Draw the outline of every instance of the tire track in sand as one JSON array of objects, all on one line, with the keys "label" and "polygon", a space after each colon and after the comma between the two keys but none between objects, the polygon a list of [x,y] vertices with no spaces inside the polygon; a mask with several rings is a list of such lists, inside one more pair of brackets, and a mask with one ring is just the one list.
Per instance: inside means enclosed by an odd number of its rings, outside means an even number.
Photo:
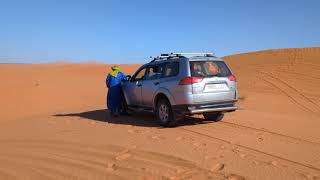
[{"label": "tire track in sand", "polygon": [[220,121],[219,123],[227,124],[228,125],[238,128],[242,128],[258,132],[266,133],[277,136],[286,138],[294,140],[301,142],[308,143],[312,145],[315,145],[320,146],[320,143],[318,142],[316,142],[304,139],[291,136],[270,131],[262,129],[260,129],[252,127],[242,125],[230,122],[224,121]]},{"label": "tire track in sand", "polygon": [[[295,104],[305,111],[315,113],[319,113],[320,111],[320,106],[305,95],[296,88],[286,82],[275,76],[275,74],[271,72],[259,71],[259,73],[263,75],[259,76],[268,84],[277,89],[284,94]],[[290,62],[285,65],[280,65],[276,66],[277,71],[275,71],[279,73],[288,72],[295,74],[301,74],[292,70],[292,68],[297,66],[298,65],[307,65],[311,67],[314,67],[312,63],[308,63],[304,62],[304,56],[303,52],[299,49],[296,50],[292,51],[290,57]],[[319,79],[319,77],[309,76],[310,75],[306,76],[310,79]]]},{"label": "tire track in sand", "polygon": [[[299,158],[295,158],[296,153],[292,153],[293,148],[298,148],[297,151],[301,150],[308,149],[313,152],[314,155],[316,153],[320,154],[320,149],[318,145],[308,144],[310,143],[304,144],[297,144],[296,145],[297,141],[287,141],[287,137],[280,138],[276,135],[273,137],[267,134],[256,134],[253,132],[247,132],[248,129],[240,130],[235,130],[234,127],[227,127],[222,123],[214,123],[214,125],[206,127],[197,127],[193,126],[192,128],[186,127],[178,128],[184,131],[195,135],[205,137],[212,140],[222,142],[237,147],[241,148],[252,153],[256,153],[264,155],[268,157],[274,158],[301,167],[314,170],[320,173],[320,168],[319,163],[320,161],[319,156],[313,157],[309,157],[305,160],[306,157]],[[272,148],[281,146],[284,148],[277,148],[285,151],[278,152]],[[245,139],[247,141],[242,141]]]},{"label": "tire track in sand", "polygon": [[260,73],[262,74],[261,78],[267,83],[269,84],[273,87],[277,89],[289,98],[291,101],[302,109],[309,112],[315,113],[319,113],[320,111],[320,106],[311,100],[298,90],[292,86],[280,79],[274,76],[273,74],[261,71]]}]

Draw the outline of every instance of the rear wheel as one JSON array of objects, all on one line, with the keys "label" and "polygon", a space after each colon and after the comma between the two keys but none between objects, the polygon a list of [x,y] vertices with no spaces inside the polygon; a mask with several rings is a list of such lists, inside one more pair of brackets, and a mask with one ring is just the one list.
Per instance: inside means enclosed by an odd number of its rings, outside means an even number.
[{"label": "rear wheel", "polygon": [[176,123],[176,121],[173,115],[172,109],[170,104],[168,100],[164,98],[161,98],[157,103],[157,118],[159,122],[160,125],[163,126],[167,127],[174,126]]},{"label": "rear wheel", "polygon": [[222,112],[214,112],[212,113],[204,113],[203,115],[205,119],[209,121],[213,121],[217,122],[222,120],[224,116],[224,113]]}]

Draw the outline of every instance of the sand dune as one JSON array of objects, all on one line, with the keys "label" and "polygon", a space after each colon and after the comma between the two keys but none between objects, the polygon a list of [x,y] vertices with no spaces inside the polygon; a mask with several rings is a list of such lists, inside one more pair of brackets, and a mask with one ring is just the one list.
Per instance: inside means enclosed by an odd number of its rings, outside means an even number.
[{"label": "sand dune", "polygon": [[[204,121],[202,116],[191,117],[180,123],[178,127],[166,129],[160,128],[151,114],[138,114],[128,117],[111,118],[104,112],[106,91],[104,79],[111,65],[92,63],[73,64],[65,63],[39,64],[0,64],[1,92],[0,115],[0,179],[151,179],[314,179],[320,179],[320,96],[320,48],[302,48],[300,49],[282,49],[262,51],[224,57],[238,79],[240,93],[239,110],[234,113],[227,114],[221,122],[213,123]],[[139,65],[121,65],[122,70],[127,74],[135,72]]]},{"label": "sand dune", "polygon": [[[111,65],[104,65],[92,63],[71,64],[65,63],[52,63],[50,64],[27,64],[15,65],[9,64],[0,66],[1,79],[2,83],[1,104],[1,121],[6,121],[12,119],[22,118],[27,116],[52,112],[70,109],[87,108],[89,107],[94,108],[105,103],[105,96],[106,90],[104,82]],[[126,65],[123,70],[131,74],[136,70],[139,65]]]}]

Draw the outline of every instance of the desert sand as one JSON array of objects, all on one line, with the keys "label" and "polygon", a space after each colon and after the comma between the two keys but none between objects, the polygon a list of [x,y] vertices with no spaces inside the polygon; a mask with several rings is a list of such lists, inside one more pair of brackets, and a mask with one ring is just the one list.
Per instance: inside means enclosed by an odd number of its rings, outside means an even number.
[{"label": "desert sand", "polygon": [[[67,63],[31,64],[0,64],[0,71],[0,108],[0,180],[19,179],[37,180],[52,179],[86,179],[90,180],[109,179],[259,179],[316,180],[320,178],[320,48],[298,48],[296,49],[279,49],[240,54],[225,57],[226,61],[231,67],[238,80],[238,86],[240,91],[239,110],[233,113],[226,114],[221,122],[205,122],[202,116],[189,117],[173,128],[162,128],[158,126],[153,115],[141,113],[115,118],[109,117],[105,111],[106,88],[104,82],[111,65],[90,63],[71,64]],[[123,72],[131,74],[141,65],[120,65]]]}]

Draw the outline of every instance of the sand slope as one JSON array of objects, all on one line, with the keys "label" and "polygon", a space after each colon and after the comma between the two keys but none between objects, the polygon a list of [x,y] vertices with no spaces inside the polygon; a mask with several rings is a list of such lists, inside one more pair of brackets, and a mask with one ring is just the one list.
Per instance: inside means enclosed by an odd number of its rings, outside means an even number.
[{"label": "sand slope", "polygon": [[[226,115],[223,121],[214,123],[204,121],[202,116],[191,117],[180,123],[178,127],[166,129],[159,127],[153,115],[141,113],[128,117],[111,118],[104,111],[106,90],[104,80],[110,65],[106,65],[90,63],[76,64],[60,63],[32,65],[4,64],[0,65],[1,94],[0,108],[0,179],[142,179],[301,179],[320,179],[320,96],[320,48],[303,48],[301,49],[283,49],[254,52],[224,57],[238,79],[241,99],[238,104],[240,108],[237,112]],[[132,74],[140,65],[122,65],[121,67],[125,73]]]},{"label": "sand slope", "polygon": [[[230,56],[225,58],[232,68],[238,79],[241,96],[244,101],[240,103],[245,111],[242,111],[245,116],[254,114],[258,115],[262,118],[267,118],[262,121],[253,120],[256,128],[260,122],[264,128],[270,127],[274,131],[282,132],[283,131],[292,135],[302,137],[315,141],[320,142],[319,135],[313,126],[319,123],[320,107],[320,63],[319,59],[320,55],[320,48],[304,48],[302,49],[293,49],[271,50],[257,52]],[[246,112],[248,109],[250,113]]]}]

